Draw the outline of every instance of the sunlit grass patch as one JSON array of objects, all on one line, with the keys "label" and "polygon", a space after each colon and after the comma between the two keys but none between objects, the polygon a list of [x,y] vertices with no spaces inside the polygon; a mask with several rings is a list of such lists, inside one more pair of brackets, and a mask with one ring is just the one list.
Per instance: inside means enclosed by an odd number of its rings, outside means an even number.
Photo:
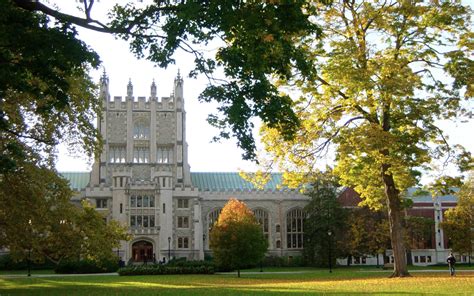
[{"label": "sunlit grass patch", "polygon": [[109,295],[267,295],[316,295],[321,294],[342,295],[365,294],[378,295],[395,295],[399,294],[414,295],[474,295],[474,272],[461,272],[455,277],[450,277],[448,273],[414,273],[412,277],[388,279],[389,272],[379,272],[359,271],[352,269],[339,268],[332,273],[325,270],[313,270],[307,273],[293,274],[268,274],[262,273],[244,274],[239,278],[232,274],[204,275],[172,275],[150,276],[76,276],[48,278],[0,278],[0,295]]}]

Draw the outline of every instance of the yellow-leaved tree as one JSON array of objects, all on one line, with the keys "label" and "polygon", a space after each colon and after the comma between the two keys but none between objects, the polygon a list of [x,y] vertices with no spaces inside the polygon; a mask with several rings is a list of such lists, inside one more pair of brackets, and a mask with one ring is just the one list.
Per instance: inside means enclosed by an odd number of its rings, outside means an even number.
[{"label": "yellow-leaved tree", "polygon": [[263,141],[272,163],[285,172],[283,176],[289,186],[297,186],[310,180],[312,173],[319,170],[318,161],[330,151],[335,153],[334,170],[342,185],[354,188],[369,207],[380,209],[385,202],[390,226],[391,245],[394,256],[394,277],[408,276],[403,223],[403,195],[406,189],[417,184],[421,169],[426,168],[433,160],[447,157],[467,167],[472,164],[472,157],[465,151],[448,145],[447,138],[437,124],[439,119],[456,119],[468,114],[463,101],[473,98],[474,63],[472,59],[473,46],[470,24],[471,9],[457,1],[374,1],[350,0],[346,1],[334,1],[331,6],[320,5],[319,12],[313,19],[323,30],[321,38],[302,40],[320,73],[310,76],[295,72],[294,78],[287,80],[278,77],[281,91],[300,97],[295,100],[294,108],[302,124],[293,140],[285,140],[284,128],[264,126],[262,134]]}]

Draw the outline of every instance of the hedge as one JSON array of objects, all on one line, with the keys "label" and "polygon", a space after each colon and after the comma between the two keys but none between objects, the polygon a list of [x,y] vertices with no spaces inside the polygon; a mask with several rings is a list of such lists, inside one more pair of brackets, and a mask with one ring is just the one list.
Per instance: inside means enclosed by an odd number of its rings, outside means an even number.
[{"label": "hedge", "polygon": [[99,262],[88,260],[81,260],[79,261],[75,260],[73,261],[69,260],[67,261],[62,261],[55,269],[55,273],[66,274],[72,274],[95,273],[99,273],[116,272],[119,268],[118,262],[115,260],[110,260]]},{"label": "hedge", "polygon": [[177,274],[213,274],[215,269],[213,264],[208,262],[202,261],[181,261],[179,262],[174,262],[173,264],[163,265],[156,264],[148,265],[130,265],[126,267],[120,268],[118,272],[120,276],[139,275],[154,275]]}]

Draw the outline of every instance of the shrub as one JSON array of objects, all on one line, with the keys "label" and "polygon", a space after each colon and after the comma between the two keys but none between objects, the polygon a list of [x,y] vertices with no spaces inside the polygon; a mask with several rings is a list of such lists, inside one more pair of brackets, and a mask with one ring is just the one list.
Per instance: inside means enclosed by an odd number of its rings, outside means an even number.
[{"label": "shrub", "polygon": [[213,264],[209,262],[203,261],[176,261],[166,265],[161,265],[157,264],[149,265],[133,265],[122,268],[120,268],[118,272],[120,276],[135,275],[152,275],[175,274],[213,274],[215,269]]},{"label": "shrub", "polygon": [[55,273],[68,274],[72,274],[93,273],[97,273],[116,272],[119,268],[117,260],[105,260],[101,262],[97,262],[89,260],[84,260],[76,261],[67,260],[69,261],[64,261],[59,264],[55,269]]}]

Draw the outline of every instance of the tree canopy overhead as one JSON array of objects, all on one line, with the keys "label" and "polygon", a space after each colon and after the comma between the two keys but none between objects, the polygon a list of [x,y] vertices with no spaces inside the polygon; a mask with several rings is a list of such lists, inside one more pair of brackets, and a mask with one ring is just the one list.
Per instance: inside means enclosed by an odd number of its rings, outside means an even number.
[{"label": "tree canopy overhead", "polygon": [[1,1],[0,6],[0,29],[2,36],[0,43],[0,112],[0,173],[14,168],[18,159],[25,158],[41,160],[51,160],[56,145],[61,141],[78,145],[90,155],[94,153],[98,136],[92,122],[99,105],[94,91],[95,87],[88,74],[89,69],[99,66],[99,57],[86,44],[78,39],[76,31],[69,22],[53,21],[45,15],[30,12],[18,7],[10,1]]},{"label": "tree canopy overhead", "polygon": [[457,1],[336,1],[329,7],[320,6],[320,15],[313,19],[323,30],[321,37],[304,43],[319,73],[311,79],[297,75],[291,79],[278,81],[280,85],[300,93],[295,109],[302,126],[293,140],[284,141],[280,130],[266,126],[262,132],[266,150],[270,155],[273,163],[286,172],[287,180],[305,181],[305,175],[318,169],[318,161],[332,148],[336,154],[334,171],[343,185],[355,188],[366,204],[379,209],[384,202],[388,207],[392,245],[395,257],[394,276],[407,276],[401,212],[403,208],[402,197],[404,191],[417,183],[421,169],[426,169],[433,160],[448,157],[448,162],[454,162],[456,157],[466,170],[472,165],[472,157],[465,151],[448,145],[447,138],[436,124],[438,119],[451,119],[469,115],[469,110],[463,109],[463,101],[472,99],[473,93],[474,62],[471,57],[474,48],[470,23],[471,10]]},{"label": "tree canopy overhead", "polygon": [[[244,159],[251,159],[255,157],[255,144],[252,134],[253,124],[249,121],[253,117],[258,117],[272,127],[280,127],[286,138],[290,138],[298,126],[298,119],[291,108],[292,104],[290,97],[279,92],[269,79],[272,75],[288,79],[292,76],[294,68],[308,76],[315,70],[303,45],[300,41],[319,34],[318,26],[308,20],[316,8],[310,3],[303,1],[150,1],[148,5],[136,5],[132,3],[124,5],[117,4],[110,10],[109,19],[103,20],[92,19],[94,0],[83,0],[82,15],[68,15],[51,7],[46,3],[21,0],[13,0],[14,4],[28,11],[41,13],[54,18],[60,22],[114,35],[129,41],[131,52],[139,58],[145,58],[164,68],[175,61],[173,55],[178,49],[187,52],[195,57],[195,66],[189,76],[204,74],[209,80],[209,85],[200,96],[201,101],[217,101],[220,105],[216,113],[209,116],[208,121],[222,130],[216,138],[235,136],[238,140],[238,144],[244,151]],[[217,47],[214,56],[207,56],[208,49],[202,48],[210,42]],[[222,69],[226,77],[216,78],[214,74],[217,68]]]}]

